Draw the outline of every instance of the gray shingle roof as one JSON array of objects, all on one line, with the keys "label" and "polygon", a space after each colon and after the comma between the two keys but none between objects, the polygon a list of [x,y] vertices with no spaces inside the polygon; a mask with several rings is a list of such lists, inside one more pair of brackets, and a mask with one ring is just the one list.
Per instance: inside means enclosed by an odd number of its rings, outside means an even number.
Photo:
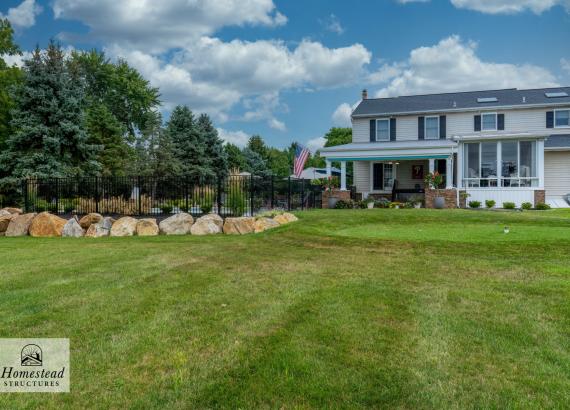
[{"label": "gray shingle roof", "polygon": [[[570,104],[570,86],[554,88],[532,89],[526,90],[510,89],[464,92],[384,98],[362,100],[354,111],[352,116],[366,116],[402,113],[414,113],[468,109],[481,109],[498,108],[508,106],[524,106],[554,104]],[[546,92],[566,92],[569,96],[565,97],[549,98],[545,96]],[[493,102],[478,103],[476,99],[496,97],[499,101]]]},{"label": "gray shingle roof", "polygon": [[545,141],[545,149],[568,148],[570,148],[570,134],[563,134],[559,135],[552,135],[548,137]]}]

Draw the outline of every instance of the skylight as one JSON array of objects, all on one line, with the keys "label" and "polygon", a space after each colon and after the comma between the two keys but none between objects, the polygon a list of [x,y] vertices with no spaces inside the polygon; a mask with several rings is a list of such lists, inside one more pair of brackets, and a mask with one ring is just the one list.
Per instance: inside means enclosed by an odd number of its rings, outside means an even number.
[{"label": "skylight", "polygon": [[565,92],[546,92],[545,95],[548,98],[553,98],[568,97],[568,94]]},{"label": "skylight", "polygon": [[496,102],[499,100],[495,97],[485,97],[483,98],[477,98],[477,102],[480,103]]}]

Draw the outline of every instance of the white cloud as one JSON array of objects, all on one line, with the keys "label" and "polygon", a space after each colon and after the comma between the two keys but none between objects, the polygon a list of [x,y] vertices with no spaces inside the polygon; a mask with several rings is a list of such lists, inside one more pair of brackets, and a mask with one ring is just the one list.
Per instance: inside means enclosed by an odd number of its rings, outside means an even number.
[{"label": "white cloud", "polygon": [[81,21],[89,27],[90,36],[146,51],[157,52],[187,46],[200,37],[210,35],[225,26],[259,25],[278,26],[286,23],[287,18],[276,10],[273,0],[164,0],[160,1],[142,0],[54,0],[53,5],[54,14],[56,18]]},{"label": "white cloud", "polygon": [[429,0],[397,0],[399,4],[400,3],[402,4],[415,3],[423,3],[431,1]]},{"label": "white cloud", "polygon": [[570,60],[564,59],[566,58],[561,58],[560,61],[561,67],[566,73],[570,75]]},{"label": "white cloud", "polygon": [[222,128],[217,128],[218,134],[219,136],[224,142],[233,144],[242,147],[246,146],[249,139],[249,136],[244,132],[240,130],[238,131],[229,131]]},{"label": "white cloud", "polygon": [[24,63],[24,60],[30,59],[32,55],[32,53],[28,51],[24,51],[21,55],[0,55],[0,58],[9,66],[23,67]]},{"label": "white cloud", "polygon": [[546,69],[538,66],[527,64],[515,65],[482,61],[476,54],[477,45],[472,42],[463,43],[459,36],[451,36],[430,47],[422,47],[412,50],[408,60],[398,64],[402,67],[400,74],[390,80],[387,86],[377,91],[375,97],[383,97],[438,92],[480,90],[480,89],[551,87],[558,86],[555,76]]},{"label": "white cloud", "polygon": [[197,111],[202,111],[219,117],[243,100],[247,111],[241,120],[248,121],[266,120],[269,126],[282,130],[286,129],[285,124],[274,118],[274,111],[288,111],[279,100],[281,90],[309,86],[318,88],[339,86],[354,83],[362,76],[371,57],[369,52],[361,45],[357,44],[347,47],[333,49],[324,47],[321,43],[304,40],[292,51],[281,41],[261,41],[249,42],[238,40],[224,42],[216,38],[202,37],[193,46],[177,52],[168,60],[152,54],[115,45],[105,49],[111,57],[123,57],[143,74],[154,86],[159,87],[167,109],[179,103],[187,104]]},{"label": "white cloud", "polygon": [[451,2],[456,8],[470,9],[484,13],[495,14],[513,14],[522,12],[529,10],[536,14],[540,14],[545,11],[550,9],[555,6],[559,5],[565,7],[568,11],[570,8],[570,0],[451,0]]},{"label": "white cloud", "polygon": [[315,152],[321,148],[323,148],[325,143],[326,143],[326,139],[323,137],[315,137],[317,138],[310,139],[307,141],[306,146],[310,151],[314,153]]},{"label": "white cloud", "polygon": [[28,28],[34,26],[36,17],[38,15],[44,10],[40,5],[35,3],[35,0],[24,0],[19,6],[9,9],[6,15],[0,14],[0,18],[8,18],[11,24],[16,28]]},{"label": "white cloud", "polygon": [[328,31],[341,35],[345,32],[345,28],[342,25],[339,19],[336,15],[332,14],[330,14],[326,19],[322,20],[319,21],[322,26]]},{"label": "white cloud", "polygon": [[338,126],[347,127],[351,127],[351,116],[353,109],[348,103],[341,103],[336,109],[332,115],[332,121],[334,125]]}]

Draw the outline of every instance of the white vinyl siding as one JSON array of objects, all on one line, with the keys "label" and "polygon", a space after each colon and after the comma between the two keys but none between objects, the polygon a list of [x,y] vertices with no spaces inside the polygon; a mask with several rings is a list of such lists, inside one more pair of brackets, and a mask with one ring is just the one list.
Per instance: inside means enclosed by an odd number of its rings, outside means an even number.
[{"label": "white vinyl siding", "polygon": [[370,177],[370,161],[355,161],[353,170],[354,174],[354,183],[358,192],[369,192],[371,184]]},{"label": "white vinyl siding", "polygon": [[545,167],[545,194],[547,198],[556,198],[558,199],[570,193],[570,152],[566,151],[560,152],[547,152],[544,153]]}]

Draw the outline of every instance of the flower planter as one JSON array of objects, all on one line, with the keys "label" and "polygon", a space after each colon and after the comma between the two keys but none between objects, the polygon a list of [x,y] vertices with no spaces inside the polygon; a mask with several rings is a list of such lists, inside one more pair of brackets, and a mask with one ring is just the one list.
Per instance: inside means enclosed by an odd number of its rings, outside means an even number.
[{"label": "flower planter", "polygon": [[445,198],[443,197],[436,196],[434,199],[434,208],[438,209],[442,209],[445,208]]},{"label": "flower planter", "polygon": [[418,203],[414,203],[414,208],[416,209],[420,209],[422,205],[422,203],[420,202],[416,202]]},{"label": "flower planter", "polygon": [[374,202],[370,202],[368,203],[367,204],[367,208],[369,209],[373,209],[374,207]]},{"label": "flower planter", "polygon": [[335,208],[337,203],[339,199],[338,197],[332,197],[332,196],[328,198],[328,207],[329,209],[333,209]]}]

